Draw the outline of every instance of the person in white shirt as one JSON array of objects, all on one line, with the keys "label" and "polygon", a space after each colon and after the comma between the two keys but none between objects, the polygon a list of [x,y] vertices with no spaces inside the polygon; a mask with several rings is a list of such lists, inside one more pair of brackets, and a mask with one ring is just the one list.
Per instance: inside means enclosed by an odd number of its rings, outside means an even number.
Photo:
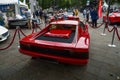
[{"label": "person in white shirt", "polygon": [[83,12],[83,17],[86,18],[86,9],[84,9]]},{"label": "person in white shirt", "polygon": [[63,14],[63,18],[66,19],[68,15],[68,14],[66,10],[64,10]]}]

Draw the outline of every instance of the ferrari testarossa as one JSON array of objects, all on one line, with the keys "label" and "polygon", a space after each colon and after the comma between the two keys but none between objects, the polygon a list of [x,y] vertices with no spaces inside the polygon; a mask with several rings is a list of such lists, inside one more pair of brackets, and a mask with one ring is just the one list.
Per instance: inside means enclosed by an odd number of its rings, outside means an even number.
[{"label": "ferrari testarossa", "polygon": [[[120,23],[120,12],[113,12],[109,14],[108,18],[108,22],[109,24],[113,24]],[[105,22],[107,18],[106,16],[103,16],[103,21]]]},{"label": "ferrari testarossa", "polygon": [[90,38],[88,30],[88,26],[81,22],[82,21],[68,20],[59,20],[51,22],[49,25],[48,25],[42,30],[38,32],[31,34],[25,37],[20,40],[20,46],[19,51],[24,54],[31,56],[32,58],[36,58],[38,57],[46,59],[54,60],[61,63],[74,64],[80,65],[84,65],[88,63],[89,55]]}]

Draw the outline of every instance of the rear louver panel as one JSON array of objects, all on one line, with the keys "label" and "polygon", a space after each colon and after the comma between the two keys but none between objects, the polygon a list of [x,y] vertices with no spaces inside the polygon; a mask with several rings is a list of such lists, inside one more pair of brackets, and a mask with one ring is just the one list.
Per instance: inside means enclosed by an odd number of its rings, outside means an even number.
[{"label": "rear louver panel", "polygon": [[28,45],[30,46],[20,44],[20,48],[22,49],[31,51],[45,54],[57,56],[67,57],[74,58],[87,59],[88,59],[88,53],[83,52],[85,53],[81,52],[83,53],[79,53],[73,52],[75,53],[68,51],[70,50],[59,50],[48,48],[44,48],[31,45],[32,46]]}]

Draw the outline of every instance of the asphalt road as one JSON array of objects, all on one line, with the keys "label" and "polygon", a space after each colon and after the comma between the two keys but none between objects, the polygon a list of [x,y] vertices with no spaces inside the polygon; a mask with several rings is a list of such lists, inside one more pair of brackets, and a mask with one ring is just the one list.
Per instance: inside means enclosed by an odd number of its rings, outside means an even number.
[{"label": "asphalt road", "polygon": [[[35,60],[31,60],[31,57],[26,55],[21,54],[18,50],[19,42],[19,38],[17,34],[14,42],[11,47],[5,50],[0,51],[0,80],[119,80],[120,76],[120,42],[115,34],[114,44],[117,46],[114,48],[108,47],[108,44],[111,44],[112,38],[112,33],[109,33],[106,29],[105,33],[108,35],[104,36],[101,36],[101,33],[103,33],[104,25],[99,28],[95,29],[89,27],[88,26],[91,39],[90,44],[90,55],[89,53],[90,58],[88,64],[85,66],[66,65],[62,64],[53,63],[39,60],[40,59]],[[4,42],[0,43],[0,48],[2,48],[8,45],[10,42],[12,40],[15,29],[10,29],[10,35],[9,39]],[[30,34],[32,31],[29,29],[22,29],[25,34]],[[118,27],[119,31],[119,35],[120,33],[120,27]],[[98,22],[101,23],[101,20]],[[44,26],[42,25],[41,25],[42,27]],[[82,21],[82,16],[81,19]],[[112,28],[111,26],[110,28]],[[22,35],[21,37],[23,37]]]}]

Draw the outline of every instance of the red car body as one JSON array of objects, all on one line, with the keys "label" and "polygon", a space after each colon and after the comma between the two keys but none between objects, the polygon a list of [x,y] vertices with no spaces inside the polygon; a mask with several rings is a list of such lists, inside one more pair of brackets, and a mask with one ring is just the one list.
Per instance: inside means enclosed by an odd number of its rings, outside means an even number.
[{"label": "red car body", "polygon": [[87,64],[89,57],[89,53],[90,37],[88,31],[88,27],[81,22],[80,21],[66,20],[58,20],[60,21],[56,21],[52,22],[48,25],[42,30],[38,32],[31,34],[25,37],[20,40],[20,46],[19,51],[24,54],[27,55],[34,57],[38,57],[42,58],[55,60],[59,62],[71,64],[74,64],[83,65]]},{"label": "red car body", "polygon": [[68,15],[67,18],[67,20],[75,20],[80,21],[79,17],[77,16]]},{"label": "red car body", "polygon": [[[119,23],[120,23],[120,12],[114,12],[110,13],[108,17],[108,21],[110,24]],[[107,17],[105,16],[103,16],[103,21],[105,22]]]}]

